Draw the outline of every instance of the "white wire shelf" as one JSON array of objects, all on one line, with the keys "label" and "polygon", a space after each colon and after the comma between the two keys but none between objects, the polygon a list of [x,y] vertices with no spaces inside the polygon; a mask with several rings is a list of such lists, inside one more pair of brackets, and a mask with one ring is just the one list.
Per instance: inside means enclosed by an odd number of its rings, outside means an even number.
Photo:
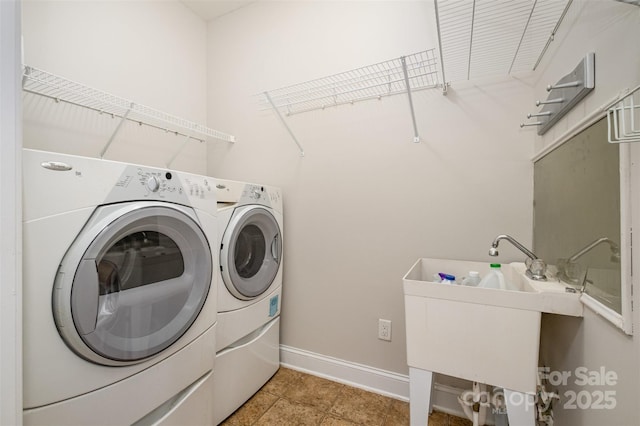
[{"label": "white wire shelf", "polygon": [[619,143],[640,142],[640,86],[638,86],[617,102],[607,110],[608,134],[608,139],[610,143]]},{"label": "white wire shelf", "polygon": [[131,101],[84,85],[33,67],[24,65],[23,78],[23,91],[52,99],[58,102],[63,102],[92,110],[115,117],[134,122],[203,142],[209,138],[213,138],[228,142],[234,142],[236,137],[207,127]]},{"label": "white wire shelf", "polygon": [[[408,92],[406,81],[408,81],[410,91],[415,91],[438,87],[439,83],[437,67],[438,63],[435,53],[435,48],[409,55],[325,77],[266,92],[261,99],[262,109],[276,108],[282,111],[285,115],[290,115],[347,104],[399,94]],[[407,75],[405,79],[405,68]]]},{"label": "white wire shelf", "polygon": [[548,47],[566,14],[573,0],[516,0],[506,1],[484,0],[436,0],[436,14],[443,72],[443,80],[451,82],[491,76],[502,76],[535,69]]},{"label": "white wire shelf", "polygon": [[[333,75],[273,90],[264,92],[260,98],[263,110],[272,108],[300,151],[301,157],[305,155],[304,149],[283,118],[283,113],[288,116],[300,113],[368,100],[406,93],[408,98],[414,133],[413,142],[420,143],[412,96],[412,92],[440,86],[438,75],[438,62],[433,48],[424,51]],[[445,94],[447,85],[442,85]]]}]

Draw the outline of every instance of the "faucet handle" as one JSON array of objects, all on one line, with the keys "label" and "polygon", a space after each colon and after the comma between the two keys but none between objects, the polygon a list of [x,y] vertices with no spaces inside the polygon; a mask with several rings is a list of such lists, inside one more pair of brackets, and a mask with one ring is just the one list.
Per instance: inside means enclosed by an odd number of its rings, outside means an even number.
[{"label": "faucet handle", "polygon": [[527,267],[528,271],[533,279],[538,280],[546,280],[546,274],[547,266],[543,259],[538,258],[534,259],[528,258],[525,260],[525,264]]},{"label": "faucet handle", "polygon": [[586,269],[580,264],[574,261],[564,258],[562,258],[557,261],[558,274],[558,278],[562,281],[576,288],[580,288],[584,283],[586,279]]}]

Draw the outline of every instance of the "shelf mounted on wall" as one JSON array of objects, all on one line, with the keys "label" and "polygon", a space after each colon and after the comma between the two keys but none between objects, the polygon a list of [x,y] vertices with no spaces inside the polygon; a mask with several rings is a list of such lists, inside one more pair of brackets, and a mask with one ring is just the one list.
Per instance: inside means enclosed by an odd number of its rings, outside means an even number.
[{"label": "shelf mounted on wall", "polygon": [[212,138],[232,143],[236,141],[234,136],[201,125],[105,92],[64,78],[31,66],[24,65],[23,70],[22,88],[24,92],[34,94],[48,98],[58,102],[62,102],[95,111],[101,114],[106,114],[121,120],[116,127],[101,152],[100,157],[103,157],[116,137],[124,122],[128,121],[147,126],[180,136],[185,137],[180,147],[170,160],[169,165],[176,158],[188,141],[192,140],[203,142]]},{"label": "shelf mounted on wall", "polygon": [[387,96],[406,93],[408,98],[414,133],[414,142],[420,142],[413,104],[412,93],[421,90],[439,87],[439,83],[435,48],[409,55],[294,85],[264,92],[261,97],[263,109],[273,109],[297,145],[303,155],[304,151],[283,117],[315,110],[320,110],[372,99],[380,99]]},{"label": "shelf mounted on wall", "polygon": [[478,0],[461,1],[457,0],[434,0],[436,24],[444,81],[455,82],[495,76],[503,76],[529,72],[536,69],[569,11],[573,0],[512,0],[508,1]]},{"label": "shelf mounted on wall", "polygon": [[640,142],[640,86],[637,86],[618,101],[607,110],[608,134],[608,141],[611,143],[621,143]]}]

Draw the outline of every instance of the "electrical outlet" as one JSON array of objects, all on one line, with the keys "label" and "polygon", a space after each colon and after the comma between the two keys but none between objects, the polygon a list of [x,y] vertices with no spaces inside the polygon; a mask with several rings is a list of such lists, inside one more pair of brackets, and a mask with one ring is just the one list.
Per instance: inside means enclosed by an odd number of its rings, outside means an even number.
[{"label": "electrical outlet", "polygon": [[391,341],[391,320],[379,319],[378,330],[378,338],[382,340],[389,341]]}]

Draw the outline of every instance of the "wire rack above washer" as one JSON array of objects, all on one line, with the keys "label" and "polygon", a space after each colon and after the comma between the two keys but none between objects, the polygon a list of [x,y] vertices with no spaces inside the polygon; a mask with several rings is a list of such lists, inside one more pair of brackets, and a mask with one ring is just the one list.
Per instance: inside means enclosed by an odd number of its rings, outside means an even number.
[{"label": "wire rack above washer", "polygon": [[436,0],[436,15],[443,70],[443,81],[450,82],[490,76],[503,76],[518,72],[534,70],[547,49],[567,12],[573,0],[514,0],[506,1],[484,0]]},{"label": "wire rack above washer", "polygon": [[[407,92],[407,79],[411,91],[433,88],[439,85],[436,54],[434,49],[428,50],[321,78],[266,92],[261,99],[262,109],[277,108],[289,115],[372,99],[378,99],[383,97]],[[407,75],[405,79],[405,68]]]},{"label": "wire rack above washer", "polygon": [[233,136],[204,126],[131,101],[84,85],[30,66],[24,66],[23,83],[23,91],[46,97],[59,102],[63,102],[90,109],[99,112],[160,129],[178,135],[182,135],[202,142],[208,138],[213,138],[229,142],[236,142]]}]

